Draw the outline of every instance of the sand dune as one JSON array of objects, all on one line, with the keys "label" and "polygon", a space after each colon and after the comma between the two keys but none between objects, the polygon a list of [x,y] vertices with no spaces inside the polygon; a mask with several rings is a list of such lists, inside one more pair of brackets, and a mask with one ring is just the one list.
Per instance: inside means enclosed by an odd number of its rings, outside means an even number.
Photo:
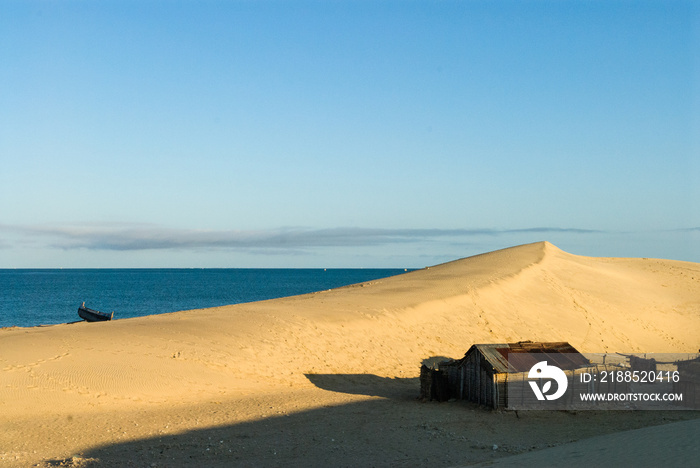
[{"label": "sand dune", "polygon": [[[64,462],[81,465],[124,466],[129,459],[137,466],[189,466],[175,459],[192,457],[211,465],[320,465],[340,460],[351,466],[347,453],[353,453],[378,466],[422,464],[418,454],[399,455],[407,444],[432,450],[414,442],[425,434],[421,426],[439,413],[447,426],[467,414],[512,442],[512,453],[539,446],[539,442],[508,433],[510,414],[495,414],[464,404],[445,406],[416,403],[418,367],[423,360],[439,356],[460,357],[472,343],[528,340],[567,341],[583,352],[698,352],[700,332],[700,264],[654,259],[589,258],[571,255],[544,241],[489,253],[390,278],[297,297],[94,324],[83,323],[26,329],[2,329],[0,338],[0,465],[19,466]],[[542,430],[555,444],[593,435],[663,422],[658,414],[628,414],[609,421],[609,415],[580,417],[597,426],[561,435],[567,416],[551,415],[530,418],[529,434]],[[324,424],[335,424],[342,419],[348,445],[338,450],[310,440],[325,437]],[[475,463],[505,455],[477,441],[469,453]],[[392,440],[363,442],[363,432],[385,434],[378,417],[395,430]],[[215,430],[222,444],[211,447],[199,439]],[[453,433],[472,441],[468,423]],[[223,443],[241,432],[245,444]],[[691,417],[694,413],[674,413],[669,420]],[[460,464],[465,460],[446,458],[443,463]]]}]

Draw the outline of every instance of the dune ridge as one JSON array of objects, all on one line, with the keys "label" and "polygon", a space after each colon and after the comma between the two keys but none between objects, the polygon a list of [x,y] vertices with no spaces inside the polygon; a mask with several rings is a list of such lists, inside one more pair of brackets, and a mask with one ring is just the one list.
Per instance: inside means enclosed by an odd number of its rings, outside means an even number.
[{"label": "dune ridge", "polygon": [[[376,281],[301,296],[93,324],[83,323],[24,329],[0,330],[0,423],[6,430],[0,437],[0,447],[21,447],[3,454],[20,453],[19,461],[45,460],[49,453],[88,449],[95,441],[75,440],[67,445],[49,442],[47,451],[34,455],[26,448],[42,438],[52,440],[68,416],[81,419],[109,414],[114,421],[140,414],[147,419],[172,410],[187,414],[178,427],[191,427],[198,407],[212,402],[227,406],[230,410],[209,422],[221,424],[259,419],[260,413],[249,409],[273,400],[290,412],[315,408],[336,397],[314,384],[312,376],[372,376],[379,385],[392,379],[409,383],[401,392],[418,391],[415,380],[422,360],[440,356],[459,357],[474,343],[529,340],[567,341],[583,352],[697,352],[700,329],[700,264],[665,260],[593,258],[571,255],[544,241],[483,254]],[[155,424],[134,433],[133,438],[153,433]],[[107,444],[111,437],[105,432],[99,442]]]}]

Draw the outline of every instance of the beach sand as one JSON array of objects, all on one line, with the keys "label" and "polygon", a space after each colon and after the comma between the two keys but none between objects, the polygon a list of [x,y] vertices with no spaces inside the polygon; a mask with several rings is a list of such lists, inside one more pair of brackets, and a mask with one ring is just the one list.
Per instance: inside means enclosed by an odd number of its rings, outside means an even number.
[{"label": "beach sand", "polygon": [[513,456],[547,457],[548,451],[572,449],[590,439],[599,445],[608,440],[620,456],[670,449],[630,437],[617,444],[623,430],[669,431],[673,426],[698,433],[698,411],[496,412],[465,402],[419,402],[419,367],[424,360],[462,356],[473,343],[532,341],[567,341],[582,352],[697,352],[700,345],[700,264],[656,259],[593,258],[571,255],[544,241],[488,253],[389,278],[303,296],[100,323],[84,323],[0,330],[0,466],[103,466],[107,467],[256,466],[458,466],[506,461]]}]

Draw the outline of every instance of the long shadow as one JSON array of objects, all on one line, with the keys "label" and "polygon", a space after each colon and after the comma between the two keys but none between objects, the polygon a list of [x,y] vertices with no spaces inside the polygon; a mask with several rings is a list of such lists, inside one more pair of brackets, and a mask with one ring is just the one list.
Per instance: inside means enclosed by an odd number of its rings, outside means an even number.
[{"label": "long shadow", "polygon": [[466,402],[443,403],[422,403],[417,400],[417,379],[387,379],[375,375],[353,374],[341,375],[307,374],[307,378],[320,388],[330,391],[377,397],[353,403],[329,406],[252,421],[106,445],[83,453],[78,465],[66,466],[99,467],[282,467],[403,467],[468,465],[605,433],[655,424],[661,416],[669,421],[697,417],[686,412],[657,412],[653,415],[644,415],[637,412],[528,412],[519,416],[511,412],[494,412]]},{"label": "long shadow", "polygon": [[[569,414],[553,412],[517,416],[511,413],[487,411],[470,405],[409,402],[386,399],[376,399],[345,405],[326,407],[290,415],[115,444],[99,447],[82,454],[83,464],[66,466],[104,467],[283,467],[392,467],[459,466],[486,462],[499,458],[615,431],[650,425],[649,421],[641,424],[634,412],[609,412],[605,414]],[[610,447],[616,450],[625,451],[625,447]],[[606,420],[601,426],[601,417]]]},{"label": "long shadow", "polygon": [[[382,377],[371,374],[305,374],[308,380],[319,388],[329,391],[351,394],[373,396],[387,398],[416,398],[420,393],[420,381],[419,377],[413,378]],[[438,363],[452,359],[442,356],[433,356],[423,360],[422,364],[429,367],[436,366]]]},{"label": "long shadow", "polygon": [[418,396],[420,383],[419,378],[392,378],[382,377],[371,374],[305,374],[308,380],[319,388],[329,391],[351,394],[373,396],[387,398],[414,398]]},{"label": "long shadow", "polygon": [[[423,466],[435,461],[436,442],[446,451],[437,460],[440,467],[466,461],[456,455],[464,453],[463,440],[447,435],[448,429],[440,426],[436,419],[445,420],[441,412],[434,414],[430,407],[447,406],[386,399],[377,399],[362,402],[321,408],[286,416],[273,417],[253,422],[248,422],[98,447],[82,454],[83,459],[98,459],[100,462],[88,463],[80,466],[111,467],[275,467],[345,467],[366,466],[370,467]],[[483,451],[489,458],[493,455],[487,450]],[[463,419],[468,412],[461,411]]]}]

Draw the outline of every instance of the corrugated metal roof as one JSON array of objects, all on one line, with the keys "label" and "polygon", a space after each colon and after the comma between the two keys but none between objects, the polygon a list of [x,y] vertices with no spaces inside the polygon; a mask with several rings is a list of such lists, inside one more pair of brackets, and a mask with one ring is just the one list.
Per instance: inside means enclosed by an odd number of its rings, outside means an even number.
[{"label": "corrugated metal roof", "polygon": [[545,360],[562,369],[576,369],[588,365],[589,361],[567,342],[527,342],[488,344],[475,344],[465,353],[465,357],[477,349],[493,367],[495,372],[500,373],[526,372],[538,362]]}]

